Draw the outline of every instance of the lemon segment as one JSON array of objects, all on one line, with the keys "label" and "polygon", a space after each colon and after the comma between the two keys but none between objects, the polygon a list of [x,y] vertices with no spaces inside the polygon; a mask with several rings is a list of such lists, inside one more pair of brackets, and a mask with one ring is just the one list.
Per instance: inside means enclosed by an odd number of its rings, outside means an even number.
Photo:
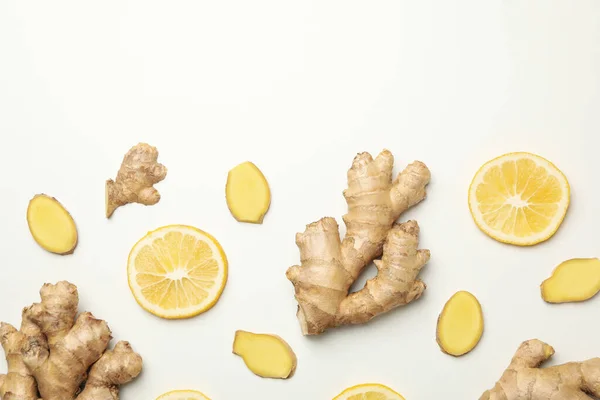
[{"label": "lemon segment", "polygon": [[500,242],[523,246],[535,245],[552,237],[561,225],[570,204],[570,187],[566,177],[554,164],[540,156],[530,153],[518,152],[503,155],[487,162],[476,173],[469,188],[469,208],[476,225],[487,235]]},{"label": "lemon segment", "polygon": [[163,394],[155,400],[211,400],[200,392],[193,390],[175,390]]},{"label": "lemon segment", "polygon": [[348,388],[334,398],[333,400],[405,400],[404,397],[390,388],[384,385],[375,383],[368,383],[354,386]]},{"label": "lemon segment", "polygon": [[136,300],[141,307],[153,314],[166,319],[177,319],[193,317],[211,308],[219,299],[227,281],[228,265],[224,251],[216,239],[207,233],[191,226],[181,225],[168,225],[150,232],[134,245],[129,255],[127,268],[129,287]]}]

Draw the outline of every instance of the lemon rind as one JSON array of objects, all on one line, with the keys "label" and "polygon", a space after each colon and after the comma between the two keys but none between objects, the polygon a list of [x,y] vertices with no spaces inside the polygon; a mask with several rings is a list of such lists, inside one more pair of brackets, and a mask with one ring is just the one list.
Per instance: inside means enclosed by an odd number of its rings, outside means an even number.
[{"label": "lemon rind", "polygon": [[197,397],[196,398],[199,400],[210,400],[208,397],[201,392],[194,390],[171,390],[173,391],[166,392],[159,396],[156,400],[174,400],[173,396],[178,395],[183,395],[188,396],[192,395]]},{"label": "lemon rind", "polygon": [[368,391],[373,391],[385,394],[391,396],[393,396],[392,399],[397,400],[406,400],[403,396],[387,386],[382,384],[376,383],[364,383],[349,387],[336,396],[333,400],[345,400],[350,396],[359,394],[364,393]]}]

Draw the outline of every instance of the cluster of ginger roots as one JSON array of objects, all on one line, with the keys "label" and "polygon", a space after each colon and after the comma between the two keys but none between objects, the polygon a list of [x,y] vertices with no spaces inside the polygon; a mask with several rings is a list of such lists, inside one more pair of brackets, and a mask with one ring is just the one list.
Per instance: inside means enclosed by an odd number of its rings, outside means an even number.
[{"label": "cluster of ginger roots", "polygon": [[[303,335],[319,335],[330,329],[344,325],[362,324],[397,307],[408,305],[421,297],[427,287],[417,276],[430,258],[430,250],[418,249],[420,228],[416,221],[396,222],[402,213],[426,198],[426,187],[430,180],[430,171],[424,163],[415,160],[393,179],[392,173],[394,158],[388,150],[384,150],[374,158],[367,152],[357,154],[347,174],[348,188],[343,192],[349,211],[342,217],[347,229],[344,238],[340,239],[338,224],[334,218],[326,217],[307,225],[305,232],[296,234],[296,242],[300,251],[301,264],[290,267],[285,275],[295,287],[295,297],[298,303],[297,315]],[[539,367],[554,354],[554,348],[536,339],[522,343],[505,372],[495,386],[481,395],[480,400],[591,400],[593,395],[600,398],[600,358],[568,363],[547,368]],[[369,262],[374,262],[378,271],[377,276],[369,280],[363,288],[351,294],[349,289]]]},{"label": "cluster of ginger roots", "polygon": [[119,386],[129,382],[140,374],[142,367],[142,357],[133,351],[129,343],[124,341],[118,342],[112,350],[107,350],[111,337],[111,332],[106,322],[95,318],[89,311],[77,315],[78,301],[77,286],[65,281],[54,284],[44,284],[40,291],[41,301],[23,309],[20,330],[7,323],[0,323],[0,340],[6,355],[8,370],[7,375],[0,375],[0,400],[119,400]]},{"label": "cluster of ginger roots", "polygon": [[[424,200],[431,173],[426,165],[416,161],[392,179],[393,155],[385,149],[374,160],[369,153],[358,153],[348,173],[348,187],[344,192],[349,212],[342,217],[347,229],[342,241],[336,220],[328,216],[306,226],[306,230],[295,237],[300,251],[301,265],[293,266],[285,273],[294,286],[298,309],[297,314],[303,335],[318,335],[338,326],[366,323],[377,316],[420,299],[427,286],[418,277],[421,270],[430,259],[430,251],[418,248],[420,228],[416,221],[395,222],[403,212]],[[142,359],[125,341],[118,342],[112,351],[107,349],[112,334],[106,323],[86,311],[77,316],[78,296],[76,287],[64,280],[54,285],[45,283],[40,292],[42,301],[24,309],[20,330],[6,323],[0,323],[0,340],[8,361],[8,373],[0,376],[0,400],[119,400],[119,386],[131,381],[141,373]],[[522,343],[505,372],[495,386],[481,395],[480,400],[591,400],[593,395],[600,398],[600,358],[568,363],[547,368],[539,367],[554,354],[554,348],[536,339]],[[166,168],[156,162],[157,150],[141,143],[129,151],[115,182],[107,181],[107,217],[111,216],[115,209],[127,203],[155,204],[161,197],[151,185],[165,178]],[[360,291],[349,293],[350,287],[370,262],[374,262],[379,272]],[[290,362],[291,370],[284,373],[287,377],[295,367],[295,358]]]}]

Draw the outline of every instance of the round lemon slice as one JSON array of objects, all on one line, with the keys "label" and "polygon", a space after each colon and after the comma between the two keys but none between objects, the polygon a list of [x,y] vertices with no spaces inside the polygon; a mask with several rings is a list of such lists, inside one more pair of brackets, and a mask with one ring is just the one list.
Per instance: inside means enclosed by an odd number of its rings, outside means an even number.
[{"label": "round lemon slice", "polygon": [[375,383],[368,383],[349,387],[332,400],[405,400],[404,397],[390,388],[384,385]]},{"label": "round lemon slice", "polygon": [[168,225],[150,232],[136,243],[129,254],[127,270],[130,290],[141,307],[153,314],[166,319],[179,319],[192,317],[208,310],[217,302],[226,284],[228,272],[228,264],[224,251],[216,239],[207,233],[191,226],[181,225]]},{"label": "round lemon slice", "polygon": [[521,246],[531,246],[549,239],[559,228],[566,214],[570,201],[570,186],[564,174],[551,162],[537,155],[524,152],[516,152],[503,155],[487,162],[477,171],[470,185],[468,198],[470,211],[475,223],[484,233],[498,241]]},{"label": "round lemon slice", "polygon": [[200,392],[193,390],[175,390],[163,394],[155,400],[211,400]]}]

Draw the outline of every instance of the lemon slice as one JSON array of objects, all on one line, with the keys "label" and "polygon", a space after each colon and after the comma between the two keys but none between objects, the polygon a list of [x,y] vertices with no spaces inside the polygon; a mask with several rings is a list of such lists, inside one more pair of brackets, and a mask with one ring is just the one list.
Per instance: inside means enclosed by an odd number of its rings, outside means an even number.
[{"label": "lemon slice", "polygon": [[175,390],[163,394],[155,400],[211,400],[200,392],[193,390]]},{"label": "lemon slice", "polygon": [[149,312],[162,318],[173,319],[189,318],[208,310],[217,302],[226,284],[228,272],[228,263],[224,252],[217,240],[207,233],[194,227],[183,225],[168,225],[150,232],[136,243],[129,254],[128,263],[128,280],[130,289],[139,305]]},{"label": "lemon slice", "polygon": [[406,400],[401,395],[385,385],[374,383],[367,383],[358,385],[348,388],[338,395],[332,400]]},{"label": "lemon slice", "polygon": [[524,152],[516,152],[503,155],[487,162],[478,171],[472,181],[469,190],[469,205],[471,214],[477,226],[489,236],[501,242],[522,246],[530,246],[544,241],[553,236],[560,226],[566,214],[570,201],[570,186],[564,174],[551,162],[537,155]]}]

